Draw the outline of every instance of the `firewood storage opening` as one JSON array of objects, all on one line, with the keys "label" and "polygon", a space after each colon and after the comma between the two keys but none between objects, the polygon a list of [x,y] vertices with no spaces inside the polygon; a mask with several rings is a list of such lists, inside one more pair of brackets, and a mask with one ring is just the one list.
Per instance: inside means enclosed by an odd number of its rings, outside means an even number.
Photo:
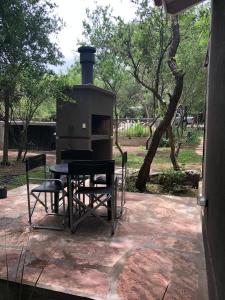
[{"label": "firewood storage opening", "polygon": [[98,115],[92,115],[92,134],[95,135],[110,135],[110,130],[111,126],[110,122],[111,124],[110,116]]}]

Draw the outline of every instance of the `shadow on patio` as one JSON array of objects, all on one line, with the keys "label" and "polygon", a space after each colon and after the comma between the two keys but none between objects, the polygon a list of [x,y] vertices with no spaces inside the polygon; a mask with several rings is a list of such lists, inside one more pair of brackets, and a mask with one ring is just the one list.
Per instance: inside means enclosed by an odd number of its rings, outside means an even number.
[{"label": "shadow on patio", "polygon": [[[23,245],[27,246],[23,282],[33,285],[41,271],[43,271],[37,285],[48,289],[86,297],[92,299],[125,300],[141,300],[162,299],[166,288],[168,287],[164,300],[176,299],[207,299],[207,288],[201,228],[201,215],[200,208],[196,206],[196,199],[164,195],[160,196],[134,193],[127,193],[127,198],[125,214],[119,221],[115,235],[110,238],[108,229],[94,218],[81,224],[76,233],[72,235],[69,231],[61,232],[46,230],[34,230],[30,231],[27,225],[27,209],[26,186],[9,191],[8,198],[0,201],[0,233],[1,237],[0,254],[0,273],[2,278],[6,277],[6,261],[4,240],[6,235],[6,248],[9,267],[9,280],[15,280],[17,264]],[[18,282],[21,274],[17,274]]]}]

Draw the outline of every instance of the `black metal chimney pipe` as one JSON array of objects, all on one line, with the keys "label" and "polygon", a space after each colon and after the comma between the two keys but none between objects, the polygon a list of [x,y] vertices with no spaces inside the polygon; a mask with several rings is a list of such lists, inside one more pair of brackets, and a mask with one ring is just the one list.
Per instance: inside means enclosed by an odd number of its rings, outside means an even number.
[{"label": "black metal chimney pipe", "polygon": [[82,46],[78,48],[78,52],[80,53],[80,60],[82,72],[82,84],[93,84],[93,66],[95,62],[95,54],[96,50],[94,47],[88,46]]}]

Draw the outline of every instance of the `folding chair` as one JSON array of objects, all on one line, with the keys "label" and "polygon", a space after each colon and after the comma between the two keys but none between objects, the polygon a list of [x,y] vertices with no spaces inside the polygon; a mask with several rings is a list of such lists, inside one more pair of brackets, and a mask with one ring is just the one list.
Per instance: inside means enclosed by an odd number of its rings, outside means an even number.
[{"label": "folding chair", "polygon": [[[64,229],[66,222],[65,217],[66,219],[65,206],[65,194],[64,185],[62,181],[58,179],[46,179],[46,155],[44,154],[34,156],[26,158],[26,176],[27,188],[28,206],[29,224],[34,228],[53,229],[60,230]],[[63,226],[46,225],[34,224],[32,222],[32,217],[36,208],[38,203],[43,207],[45,211],[45,215],[62,216],[63,218]],[[53,195],[61,193],[61,197],[58,204],[62,206],[62,214],[54,213],[55,208],[54,206]],[[36,168],[41,169],[44,178],[31,177],[31,171],[33,172]],[[31,182],[36,183],[41,182],[39,185],[32,188],[30,186]],[[49,214],[49,210],[51,211]]]},{"label": "folding chair", "polygon": [[69,149],[67,150],[62,150],[60,153],[60,157],[62,162],[67,163],[76,160],[90,160],[92,159],[92,155],[93,151],[92,150],[80,149],[75,150],[73,149]]},{"label": "folding chair", "polygon": [[118,169],[119,173],[116,173],[116,175],[118,179],[118,186],[120,187],[121,191],[121,208],[120,215],[124,214],[123,213],[123,209],[125,202],[126,183],[127,171],[127,151],[124,151],[122,155],[122,165],[120,169]]},{"label": "folding chair", "polygon": [[[116,168],[117,185],[121,191],[121,203],[119,216],[121,216],[123,213],[123,209],[125,202],[126,183],[127,169],[127,151],[124,151],[122,155],[122,163],[120,168]],[[93,180],[93,184],[98,185],[105,185],[106,183],[106,178],[102,173],[101,175],[95,176]]]},{"label": "folding chair", "polygon": [[[61,150],[60,154],[61,162],[64,163],[68,163],[72,161],[79,160],[91,160],[92,158],[93,151],[92,150],[84,149],[68,149],[66,150]],[[85,185],[85,181],[90,178],[87,176],[79,176],[79,175],[75,177],[73,182],[74,186],[79,185]],[[67,177],[62,175],[60,179],[65,183],[67,183]]]},{"label": "folding chair", "polygon": [[[71,231],[74,232],[79,224],[85,219],[91,215],[99,219],[104,223],[107,224],[103,217],[98,214],[97,210],[102,206],[106,208],[108,213],[108,219],[111,220],[111,234],[114,234],[116,222],[115,214],[116,206],[116,183],[114,179],[115,164],[115,160],[92,161],[74,161],[68,164],[69,182],[69,199],[70,221]],[[74,192],[73,190],[73,186],[71,183],[72,178],[75,176],[88,176],[91,178],[97,174],[104,174],[106,178],[106,182],[105,186],[101,187],[91,186],[78,186]],[[86,196],[85,201],[81,201],[81,196],[83,200],[83,196]],[[92,182],[90,179],[90,185]]]}]

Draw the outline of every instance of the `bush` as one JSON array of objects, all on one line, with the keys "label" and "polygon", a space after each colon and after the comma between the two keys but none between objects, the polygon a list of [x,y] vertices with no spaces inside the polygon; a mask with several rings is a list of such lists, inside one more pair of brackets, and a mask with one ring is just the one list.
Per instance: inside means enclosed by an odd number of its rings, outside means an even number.
[{"label": "bush", "polygon": [[135,185],[135,184],[137,177],[135,176],[128,176],[126,179],[126,191],[131,192],[139,192]]},{"label": "bush", "polygon": [[129,128],[123,129],[125,130],[118,133],[122,134],[127,137],[146,137],[150,134],[149,133],[148,127],[144,126],[142,123],[138,122],[131,124]]},{"label": "bush", "polygon": [[159,147],[169,147],[169,139],[166,138],[162,138],[159,144]]},{"label": "bush", "polygon": [[200,141],[200,139],[203,135],[203,131],[201,129],[197,129],[193,128],[195,129],[189,129],[186,134],[186,140],[188,144],[193,145],[198,145]]},{"label": "bush", "polygon": [[183,186],[185,179],[185,174],[181,171],[176,171],[172,169],[170,169],[163,171],[161,175],[160,173],[159,179],[159,183],[163,186],[163,189],[167,192],[178,193],[184,191],[184,187]]}]

